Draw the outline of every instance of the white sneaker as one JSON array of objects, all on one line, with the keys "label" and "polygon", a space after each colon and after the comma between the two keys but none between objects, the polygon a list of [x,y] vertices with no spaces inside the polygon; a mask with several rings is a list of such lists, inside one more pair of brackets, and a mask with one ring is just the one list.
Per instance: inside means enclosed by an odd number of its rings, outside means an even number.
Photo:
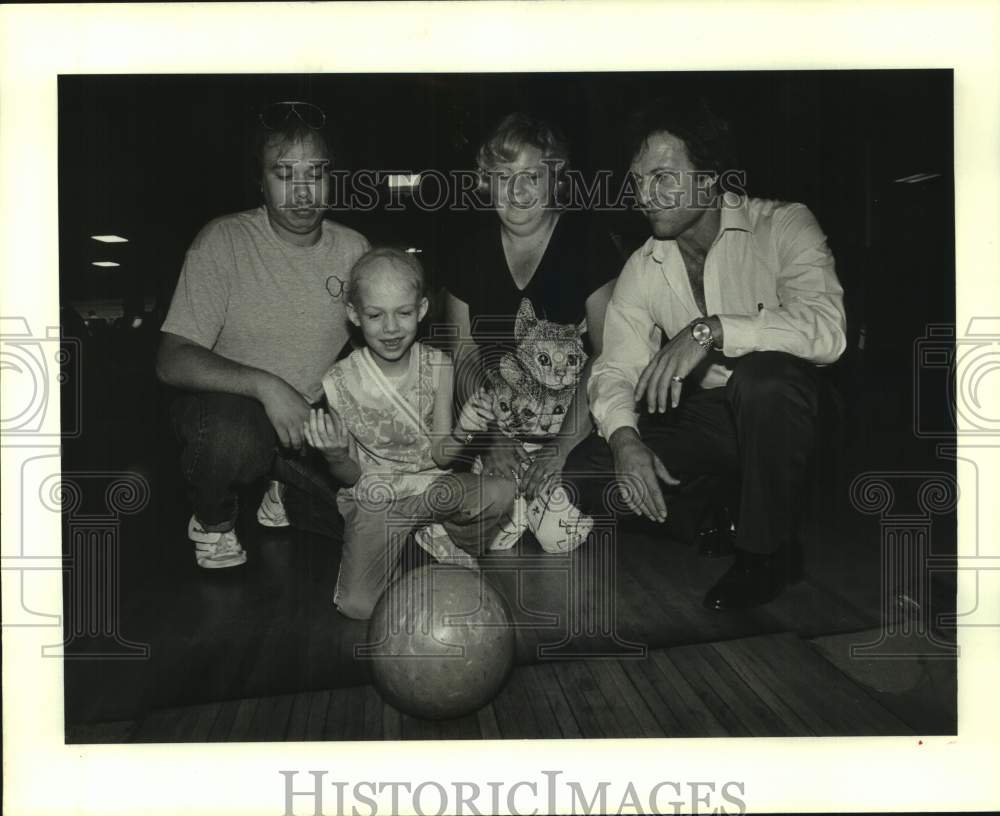
[{"label": "white sneaker", "polygon": [[530,521],[529,526],[544,552],[566,554],[578,548],[591,532],[594,526],[594,519],[585,515],[571,503],[568,493],[561,486],[554,489],[545,500],[535,499],[528,511]]},{"label": "white sneaker", "polygon": [[264,495],[257,512],[257,522],[263,526],[273,528],[281,528],[290,526],[283,502],[284,490],[284,485],[277,481],[271,481],[268,489]]},{"label": "white sneaker", "polygon": [[415,532],[414,537],[417,544],[440,563],[458,565],[477,571],[479,569],[477,559],[454,544],[447,532],[441,524],[437,523],[420,528]]},{"label": "white sneaker", "polygon": [[188,524],[188,537],[195,545],[195,555],[198,566],[205,568],[226,568],[240,565],[246,563],[246,554],[239,542],[235,530],[224,532],[209,532],[204,530],[193,514]]},{"label": "white sneaker", "polygon": [[498,532],[489,547],[491,551],[511,549],[515,546],[529,526],[527,503],[523,496],[517,496],[505,522],[501,523]]}]

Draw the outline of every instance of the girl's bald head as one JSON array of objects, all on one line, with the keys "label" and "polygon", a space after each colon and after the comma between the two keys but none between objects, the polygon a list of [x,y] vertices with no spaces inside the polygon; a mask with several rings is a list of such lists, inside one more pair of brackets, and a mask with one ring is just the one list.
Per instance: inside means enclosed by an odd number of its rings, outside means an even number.
[{"label": "girl's bald head", "polygon": [[423,267],[414,255],[395,248],[381,247],[371,249],[360,257],[353,266],[346,289],[346,302],[359,307],[364,284],[369,281],[390,279],[398,285],[412,286],[416,300],[425,296],[425,278]]}]

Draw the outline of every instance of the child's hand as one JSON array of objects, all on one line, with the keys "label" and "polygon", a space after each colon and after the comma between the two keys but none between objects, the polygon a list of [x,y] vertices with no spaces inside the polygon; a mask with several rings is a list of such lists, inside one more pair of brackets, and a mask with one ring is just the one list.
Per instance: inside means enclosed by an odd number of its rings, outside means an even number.
[{"label": "child's hand", "polygon": [[459,416],[458,425],[461,430],[466,433],[481,433],[487,430],[490,422],[494,422],[496,418],[492,408],[491,401],[482,387],[470,397],[463,407]]},{"label": "child's hand", "polygon": [[347,433],[343,421],[332,407],[328,412],[318,408],[310,410],[310,417],[304,424],[303,433],[308,443],[325,457],[329,462],[342,461],[349,458],[349,454],[347,446]]}]

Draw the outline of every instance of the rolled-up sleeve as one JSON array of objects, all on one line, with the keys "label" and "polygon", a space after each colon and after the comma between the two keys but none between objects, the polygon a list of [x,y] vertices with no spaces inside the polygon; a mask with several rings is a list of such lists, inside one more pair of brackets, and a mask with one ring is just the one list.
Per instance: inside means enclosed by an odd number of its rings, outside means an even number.
[{"label": "rolled-up sleeve", "polygon": [[834,259],[822,230],[807,206],[795,204],[777,210],[772,223],[772,239],[775,243],[779,268],[776,281],[777,306],[764,308],[753,315],[718,315],[723,328],[724,352],[726,356],[737,357],[756,351],[783,351],[818,364],[834,363],[846,348],[846,319],[843,304],[843,290],[836,275]]},{"label": "rolled-up sleeve", "polygon": [[626,263],[616,283],[606,313],[603,338],[603,350],[593,366],[587,389],[591,413],[600,434],[607,440],[620,427],[637,427],[637,415],[633,393],[641,373],[659,347],[660,331],[650,310],[648,271],[640,253],[636,253]]}]

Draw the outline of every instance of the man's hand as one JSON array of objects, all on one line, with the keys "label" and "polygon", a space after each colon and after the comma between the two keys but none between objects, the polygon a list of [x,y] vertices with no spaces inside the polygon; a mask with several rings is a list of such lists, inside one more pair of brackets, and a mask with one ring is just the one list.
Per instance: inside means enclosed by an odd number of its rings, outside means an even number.
[{"label": "man's hand", "polygon": [[350,458],[347,443],[347,433],[343,421],[333,409],[328,412],[318,408],[310,411],[308,421],[303,424],[303,434],[309,445],[321,453],[329,463],[335,463],[342,462]]},{"label": "man's hand", "polygon": [[260,388],[258,396],[272,425],[276,432],[280,442],[285,447],[300,450],[303,442],[303,428],[310,416],[310,406],[301,395],[285,382],[278,377],[269,377]]},{"label": "man's hand", "polygon": [[556,443],[548,443],[538,450],[535,454],[521,481],[521,491],[530,500],[547,492],[548,488],[561,473],[568,455],[560,449]]},{"label": "man's hand", "polygon": [[645,399],[649,413],[656,411],[663,413],[666,409],[668,401],[671,407],[676,408],[680,399],[684,378],[707,356],[707,351],[691,337],[689,330],[685,328],[677,334],[655,354],[640,376],[634,391],[635,402]]},{"label": "man's hand", "polygon": [[518,440],[499,436],[494,442],[487,453],[482,456],[482,470],[484,475],[513,479],[516,483],[521,479],[523,468],[530,464],[530,459],[521,444]]},{"label": "man's hand", "polygon": [[659,523],[667,519],[667,507],[659,484],[660,480],[669,485],[676,485],[680,482],[672,476],[658,456],[644,444],[633,428],[620,428],[612,434],[610,441],[614,462],[614,472],[626,504],[637,514]]}]

